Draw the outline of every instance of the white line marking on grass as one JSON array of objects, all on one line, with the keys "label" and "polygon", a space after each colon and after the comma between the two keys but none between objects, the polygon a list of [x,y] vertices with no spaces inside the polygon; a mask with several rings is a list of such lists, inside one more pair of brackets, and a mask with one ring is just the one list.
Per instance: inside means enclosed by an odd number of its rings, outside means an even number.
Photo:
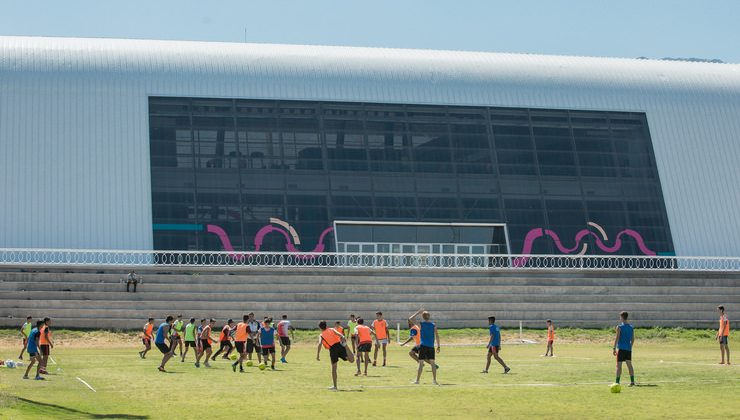
[{"label": "white line marking on grass", "polygon": [[52,364],[57,365],[57,364],[54,359],[50,356],[49,355],[49,360],[50,360]]},{"label": "white line marking on grass", "polygon": [[91,391],[96,392],[97,392],[94,388],[85,381],[80,378],[81,377],[76,377],[77,381],[78,380],[88,387]]}]

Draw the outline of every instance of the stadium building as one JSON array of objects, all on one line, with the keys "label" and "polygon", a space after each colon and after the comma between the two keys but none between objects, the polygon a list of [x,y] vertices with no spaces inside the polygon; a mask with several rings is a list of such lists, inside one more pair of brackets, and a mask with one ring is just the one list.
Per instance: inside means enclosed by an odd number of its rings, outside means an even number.
[{"label": "stadium building", "polygon": [[72,38],[0,37],[0,198],[0,248],[250,251],[445,254],[603,254],[662,256],[740,256],[740,169],[740,65],[629,59],[338,47]]}]

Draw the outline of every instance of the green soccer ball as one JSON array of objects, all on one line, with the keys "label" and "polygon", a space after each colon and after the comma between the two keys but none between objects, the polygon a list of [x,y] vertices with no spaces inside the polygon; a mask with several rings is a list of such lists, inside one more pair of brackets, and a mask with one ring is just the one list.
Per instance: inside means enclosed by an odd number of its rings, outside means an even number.
[{"label": "green soccer ball", "polygon": [[266,365],[264,363],[260,363],[258,366],[260,370],[264,370],[266,369]]},{"label": "green soccer ball", "polygon": [[621,385],[617,383],[613,383],[615,384],[610,385],[610,389],[611,393],[620,393],[621,391]]},{"label": "green soccer ball", "polygon": [[238,355],[234,354],[230,356],[230,358],[232,361],[236,361],[238,357],[236,356]]},{"label": "green soccer ball", "polygon": [[248,367],[252,367],[253,366],[253,362],[250,360],[249,359],[246,363],[246,364]]}]

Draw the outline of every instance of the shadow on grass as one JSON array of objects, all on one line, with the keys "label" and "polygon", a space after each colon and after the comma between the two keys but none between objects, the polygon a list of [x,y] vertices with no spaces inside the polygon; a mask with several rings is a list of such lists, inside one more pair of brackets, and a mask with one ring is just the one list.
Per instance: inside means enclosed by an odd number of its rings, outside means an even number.
[{"label": "shadow on grass", "polygon": [[97,419],[149,419],[150,417],[146,415],[112,414],[97,414],[57,405],[35,401],[20,397],[15,397],[19,404],[25,405],[28,410],[52,418],[76,418]]}]

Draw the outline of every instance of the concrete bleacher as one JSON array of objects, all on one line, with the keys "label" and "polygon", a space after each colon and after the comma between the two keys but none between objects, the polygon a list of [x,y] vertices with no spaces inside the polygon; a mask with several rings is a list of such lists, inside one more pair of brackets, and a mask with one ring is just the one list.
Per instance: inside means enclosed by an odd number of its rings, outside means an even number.
[{"label": "concrete bleacher", "polygon": [[0,267],[0,327],[17,327],[28,316],[53,318],[56,327],[138,329],[149,315],[161,319],[168,314],[182,313],[185,318],[215,318],[220,322],[253,311],[258,317],[269,315],[276,318],[285,312],[298,328],[314,328],[319,320],[346,320],[350,312],[371,319],[379,309],[394,327],[399,322],[404,329],[406,317],[421,306],[431,311],[440,327],[485,327],[487,316],[493,314],[506,326],[542,327],[544,319],[551,318],[560,326],[603,327],[615,325],[620,310],[630,311],[633,322],[639,326],[715,327],[716,305],[724,304],[730,313],[740,306],[740,273],[671,271],[499,270],[449,270],[298,268],[232,268],[228,269],[158,268],[136,269],[143,280],[135,293],[127,293],[123,280],[127,271],[119,269],[48,268]]}]

